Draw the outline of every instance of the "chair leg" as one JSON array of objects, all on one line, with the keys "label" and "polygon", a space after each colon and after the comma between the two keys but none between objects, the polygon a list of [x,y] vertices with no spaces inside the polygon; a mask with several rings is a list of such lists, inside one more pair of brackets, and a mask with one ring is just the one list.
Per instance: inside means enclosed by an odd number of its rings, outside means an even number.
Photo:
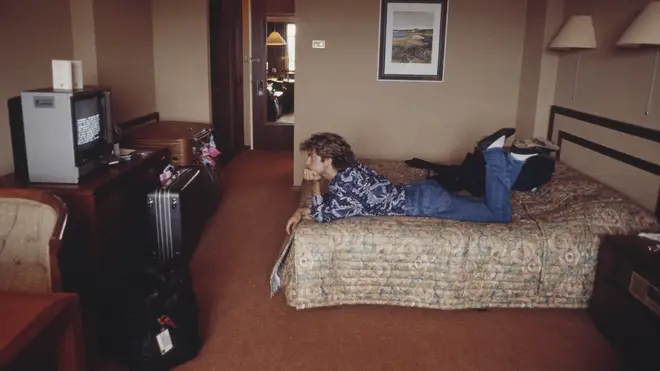
[{"label": "chair leg", "polygon": [[76,302],[76,305],[71,305],[61,317],[65,322],[59,345],[58,360],[58,370],[65,371],[81,371],[86,369],[85,362],[85,351],[81,315]]}]

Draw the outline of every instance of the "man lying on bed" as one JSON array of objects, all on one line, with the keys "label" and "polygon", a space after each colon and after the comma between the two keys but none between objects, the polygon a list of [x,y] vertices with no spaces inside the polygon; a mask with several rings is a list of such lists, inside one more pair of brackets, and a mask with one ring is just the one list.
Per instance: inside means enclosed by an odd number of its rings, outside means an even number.
[{"label": "man lying on bed", "polygon": [[[343,218],[362,216],[405,216],[428,217],[476,222],[507,223],[511,221],[512,213],[510,201],[512,186],[515,182],[525,161],[533,156],[553,150],[530,141],[514,141],[509,153],[502,149],[508,137],[516,133],[514,128],[503,128],[476,143],[483,152],[486,164],[486,175],[485,196],[481,198],[457,195],[447,191],[434,180],[425,180],[409,184],[393,184],[383,176],[358,161],[349,144],[341,136],[331,133],[318,133],[301,143],[300,150],[307,153],[304,178],[311,182],[313,197],[311,206],[297,209],[287,222],[286,230],[289,234],[304,217],[311,217],[318,222],[327,222]],[[321,195],[319,182],[322,177],[329,181],[328,194]]]}]

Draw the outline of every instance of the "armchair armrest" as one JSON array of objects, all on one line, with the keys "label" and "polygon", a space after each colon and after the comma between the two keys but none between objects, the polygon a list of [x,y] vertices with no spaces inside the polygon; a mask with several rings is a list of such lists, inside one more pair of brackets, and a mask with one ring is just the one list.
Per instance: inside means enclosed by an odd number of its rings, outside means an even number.
[{"label": "armchair armrest", "polygon": [[[4,222],[0,222],[0,237],[3,241],[0,251],[0,264],[10,264],[4,267],[8,275],[18,273],[30,275],[19,280],[30,287],[20,287],[20,283],[2,282],[2,286],[12,289],[36,289],[57,292],[62,290],[58,256],[67,222],[68,214],[66,204],[57,196],[46,190],[26,188],[0,188],[0,206],[4,205],[0,210],[0,220],[4,218]],[[33,277],[44,270],[31,268],[45,265],[48,277]],[[39,282],[32,285],[26,284],[26,282]],[[14,283],[17,287],[11,287]],[[30,251],[21,250],[24,248]]]}]

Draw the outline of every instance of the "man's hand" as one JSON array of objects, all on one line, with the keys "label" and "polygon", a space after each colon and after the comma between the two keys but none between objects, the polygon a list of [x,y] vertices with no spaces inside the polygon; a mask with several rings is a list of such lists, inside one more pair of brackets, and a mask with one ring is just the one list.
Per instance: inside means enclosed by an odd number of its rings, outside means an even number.
[{"label": "man's hand", "polygon": [[297,209],[292,216],[291,216],[287,222],[286,229],[287,234],[290,235],[293,229],[295,229],[300,222],[302,218],[301,214]]},{"label": "man's hand", "polygon": [[292,216],[291,216],[287,222],[286,229],[287,234],[291,235],[291,233],[297,226],[300,222],[304,216],[309,216],[311,211],[307,208],[301,208],[297,210],[296,210]]},{"label": "man's hand", "polygon": [[303,174],[303,178],[308,181],[318,181],[321,179],[321,175],[313,171],[306,169],[305,169]]}]

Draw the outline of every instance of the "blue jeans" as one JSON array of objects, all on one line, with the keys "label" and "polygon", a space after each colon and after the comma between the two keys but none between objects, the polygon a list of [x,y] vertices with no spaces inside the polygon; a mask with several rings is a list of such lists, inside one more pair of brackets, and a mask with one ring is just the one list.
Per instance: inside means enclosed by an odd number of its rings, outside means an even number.
[{"label": "blue jeans", "polygon": [[509,223],[512,217],[511,202],[511,188],[518,177],[524,162],[514,159],[501,148],[495,148],[484,151],[484,156],[486,164],[485,189],[485,196],[481,198],[453,194],[445,190],[436,180],[426,180],[406,185],[406,215],[411,216],[429,217],[464,221]]}]

